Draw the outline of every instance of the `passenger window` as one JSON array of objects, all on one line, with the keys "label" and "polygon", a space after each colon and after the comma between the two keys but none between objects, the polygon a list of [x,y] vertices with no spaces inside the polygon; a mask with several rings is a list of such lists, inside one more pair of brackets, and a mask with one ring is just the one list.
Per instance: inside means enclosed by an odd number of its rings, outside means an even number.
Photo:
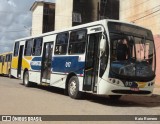
[{"label": "passenger window", "polygon": [[71,32],[70,36],[69,47],[69,54],[83,54],[85,51],[86,35],[86,30],[82,30],[78,31],[75,31]]},{"label": "passenger window", "polygon": [[12,54],[10,54],[10,55],[9,59],[10,58],[9,60],[11,63],[12,59]]},{"label": "passenger window", "polygon": [[32,39],[27,41],[26,40],[25,49],[24,56],[31,56],[33,45],[33,40]]},{"label": "passenger window", "polygon": [[43,38],[37,38],[33,40],[35,41],[34,42],[32,55],[36,56],[40,56],[41,55],[42,45]]},{"label": "passenger window", "polygon": [[0,63],[2,63],[2,56],[0,56]]},{"label": "passenger window", "polygon": [[62,33],[57,35],[55,49],[55,53],[54,51],[55,55],[65,55],[67,52],[68,41],[68,37],[69,35],[67,31],[66,33]]},{"label": "passenger window", "polygon": [[10,56],[6,55],[5,59],[5,63],[6,61],[7,63],[9,58],[8,57]]},{"label": "passenger window", "polygon": [[19,46],[19,42],[17,42],[15,43],[14,52],[14,56],[18,56]]},{"label": "passenger window", "polygon": [[6,62],[11,62],[12,58],[12,54],[8,54],[7,56],[6,54]]}]

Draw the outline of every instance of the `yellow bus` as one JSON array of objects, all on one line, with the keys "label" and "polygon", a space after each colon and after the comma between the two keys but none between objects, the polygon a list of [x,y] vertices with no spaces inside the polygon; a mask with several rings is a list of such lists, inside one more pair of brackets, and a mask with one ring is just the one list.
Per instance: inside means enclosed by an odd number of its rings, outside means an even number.
[{"label": "yellow bus", "polygon": [[0,54],[0,75],[6,75],[10,76],[11,60],[12,60],[12,52],[6,52],[8,53],[4,53]]}]

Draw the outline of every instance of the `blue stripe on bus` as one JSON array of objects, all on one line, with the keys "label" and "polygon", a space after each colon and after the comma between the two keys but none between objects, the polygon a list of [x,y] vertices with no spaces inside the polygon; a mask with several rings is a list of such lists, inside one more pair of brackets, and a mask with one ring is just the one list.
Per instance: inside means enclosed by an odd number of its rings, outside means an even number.
[{"label": "blue stripe on bus", "polygon": [[[66,73],[75,72],[77,74],[83,74],[84,66],[85,66],[85,62],[80,62],[78,61],[79,57],[80,56],[62,56],[58,57],[53,57],[52,60],[52,64],[51,62],[52,66],[52,73],[56,72],[61,73]],[[33,71],[34,70],[41,70],[41,66],[42,62],[40,61],[42,61],[42,57],[34,57],[31,62],[30,64]]]},{"label": "blue stripe on bus", "polygon": [[41,70],[41,62],[42,64],[41,60],[42,62],[42,57],[34,57],[30,63],[31,69],[34,70]]},{"label": "blue stripe on bus", "polygon": [[53,57],[52,64],[52,72],[57,72],[66,73],[75,72],[77,74],[83,74],[84,66],[85,66],[85,62],[80,62],[78,61],[79,57],[80,56],[63,56],[59,57]]}]

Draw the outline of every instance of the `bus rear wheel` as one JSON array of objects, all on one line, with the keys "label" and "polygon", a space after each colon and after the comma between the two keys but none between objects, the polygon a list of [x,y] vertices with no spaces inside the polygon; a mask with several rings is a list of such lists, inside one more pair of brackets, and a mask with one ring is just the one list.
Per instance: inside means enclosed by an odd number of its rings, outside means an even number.
[{"label": "bus rear wheel", "polygon": [[24,74],[23,79],[23,83],[26,87],[30,87],[31,86],[31,82],[29,80],[29,74],[27,70]]},{"label": "bus rear wheel", "polygon": [[11,71],[12,70],[8,70],[8,77],[11,78],[12,78]]},{"label": "bus rear wheel", "polygon": [[81,92],[79,90],[79,81],[77,77],[75,76],[74,76],[70,78],[68,85],[68,93],[71,98],[76,99],[82,98],[81,97]]}]

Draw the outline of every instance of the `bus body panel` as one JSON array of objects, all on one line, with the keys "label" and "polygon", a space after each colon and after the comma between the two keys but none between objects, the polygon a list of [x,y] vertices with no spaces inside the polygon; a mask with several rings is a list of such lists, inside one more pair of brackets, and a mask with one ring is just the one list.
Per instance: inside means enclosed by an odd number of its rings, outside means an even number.
[{"label": "bus body panel", "polygon": [[[15,46],[14,44],[12,61],[11,68],[11,75],[16,78],[21,78],[22,68],[23,58],[22,60],[23,56],[23,53],[25,42],[24,40],[19,40],[21,41],[17,41],[14,43],[16,44],[17,43],[18,43],[17,52],[16,51],[16,56],[14,55],[15,53]],[[19,73],[21,74],[18,74]]]},{"label": "bus body panel", "polygon": [[9,52],[1,54],[0,55],[3,59],[2,61],[1,59],[0,66],[0,74],[7,75],[11,74],[10,73],[11,66],[11,62],[12,52]]},{"label": "bus body panel", "polygon": [[[111,45],[111,41],[109,35],[109,31],[107,25],[108,21],[112,21],[112,20],[103,20],[101,21],[95,22],[74,27],[70,28],[69,30],[57,31],[43,34],[36,37],[30,37],[22,39],[15,41],[23,41],[24,48],[25,50],[25,42],[29,39],[35,39],[40,37],[43,38],[42,48],[41,55],[37,56],[22,56],[22,60],[21,79],[23,78],[24,71],[28,70],[29,74],[29,81],[34,82],[38,84],[45,84],[65,89],[66,87],[66,80],[69,74],[74,73],[77,77],[79,81],[79,91],[83,91],[95,93],[103,95],[124,95],[128,94],[141,95],[149,95],[152,93],[154,85],[149,84],[154,84],[154,80],[147,82],[142,82],[134,81],[129,83],[138,85],[138,90],[124,85],[123,81],[109,77],[111,65],[111,53],[110,49]],[[76,55],[69,54],[69,42],[67,47],[67,53],[64,55],[55,55],[55,47],[57,35],[63,32],[68,32],[70,39],[71,33],[78,30],[82,30],[82,29],[87,31],[87,36],[85,50],[84,54],[74,54]],[[101,78],[100,76],[101,58],[101,54],[103,54],[99,49],[99,45],[101,41],[100,41],[103,35],[106,37],[106,41],[108,46],[108,58],[105,70]],[[98,65],[94,66],[91,68],[85,68],[86,64],[87,58],[86,58],[89,47],[87,46],[91,41],[96,42],[93,51],[96,50],[96,56],[94,56],[92,62],[96,60]],[[48,55],[48,54],[44,53],[49,46],[52,54],[50,63],[46,64],[51,64],[47,71],[46,71],[44,67],[47,59],[46,57],[44,61],[45,54]],[[14,70],[18,68],[17,62],[18,64],[18,57],[13,57],[12,61],[13,61],[12,65],[13,71],[12,69],[12,74],[16,76],[16,70]],[[96,41],[90,39],[95,37],[93,36],[98,36],[102,36]],[[89,84],[89,88],[84,88],[89,80],[92,80],[91,84]],[[87,80],[86,76],[90,77]],[[87,74],[87,71],[91,72]],[[118,21],[113,21],[114,22],[120,22]],[[47,75],[48,76],[44,76],[44,74]],[[113,84],[116,82],[118,84]],[[94,71],[94,67],[96,68]],[[129,24],[134,25],[135,24]],[[95,74],[89,74],[94,73]],[[129,23],[124,23],[127,24]]]},{"label": "bus body panel", "polygon": [[2,62],[0,62],[0,74],[2,74]]},{"label": "bus body panel", "polygon": [[99,84],[98,89],[98,94],[105,95],[105,94],[110,95],[127,95],[125,94],[132,95],[136,95],[149,96],[151,95],[153,91],[154,85],[148,85],[151,84],[153,81],[154,83],[154,80],[149,82],[144,82],[143,81],[144,85],[141,85],[142,82],[137,82],[135,83],[139,84],[138,90],[133,88],[132,90],[131,87],[125,87],[122,82],[121,83],[119,79],[119,84],[116,84],[116,81],[115,83],[108,81],[102,79],[99,83],[98,86]]}]

